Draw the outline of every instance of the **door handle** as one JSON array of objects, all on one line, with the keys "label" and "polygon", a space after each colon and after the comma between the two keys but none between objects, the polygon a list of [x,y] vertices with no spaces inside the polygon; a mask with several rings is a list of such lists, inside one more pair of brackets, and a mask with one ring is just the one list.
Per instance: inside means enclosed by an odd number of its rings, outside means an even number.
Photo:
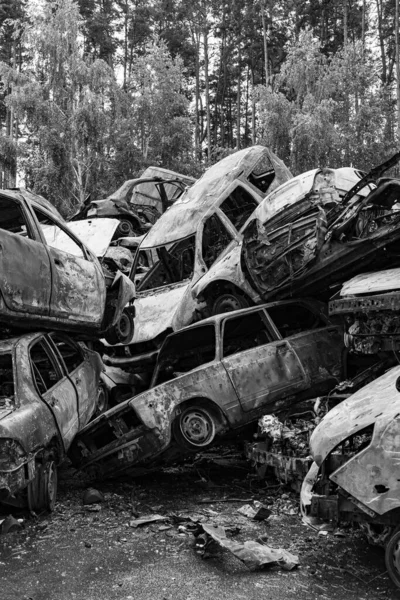
[{"label": "door handle", "polygon": [[81,379],[80,378],[76,378],[75,381],[76,385],[77,384],[81,383]]}]

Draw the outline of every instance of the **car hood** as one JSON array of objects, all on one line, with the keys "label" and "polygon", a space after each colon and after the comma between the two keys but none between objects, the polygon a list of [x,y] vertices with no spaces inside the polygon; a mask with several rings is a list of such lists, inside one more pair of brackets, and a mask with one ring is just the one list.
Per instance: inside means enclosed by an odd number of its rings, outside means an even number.
[{"label": "car hood", "polygon": [[400,271],[399,267],[394,269],[388,269],[376,272],[359,274],[343,284],[340,294],[342,296],[364,295],[382,292],[387,292],[400,289]]},{"label": "car hood", "polygon": [[138,343],[154,339],[160,334],[165,331],[173,328],[174,317],[181,307],[180,305],[191,282],[185,281],[170,286],[146,292],[146,295],[138,295],[135,301],[135,332],[131,343]]},{"label": "car hood", "polygon": [[[108,249],[115,232],[119,225],[119,220],[108,218],[96,218],[77,221],[72,221],[67,224],[69,228],[98,258],[102,258],[104,256]],[[63,250],[68,251],[67,246]]]},{"label": "car hood", "polygon": [[368,426],[374,424],[379,418],[381,426],[400,412],[400,393],[396,388],[396,381],[400,374],[400,367],[394,367],[382,376],[364,387],[329,411],[314,431],[310,440],[310,446],[311,454],[315,462],[320,465],[333,450],[337,446],[351,436],[359,432]]}]

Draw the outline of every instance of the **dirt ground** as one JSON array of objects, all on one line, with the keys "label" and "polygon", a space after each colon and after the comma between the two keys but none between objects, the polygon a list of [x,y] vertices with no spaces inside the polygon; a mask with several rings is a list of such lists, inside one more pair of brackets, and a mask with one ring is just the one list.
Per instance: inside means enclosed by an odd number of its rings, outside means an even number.
[{"label": "dirt ground", "polygon": [[[0,536],[0,600],[241,600],[328,599],[343,600],[353,598],[368,600],[400,598],[400,593],[386,575],[382,549],[368,545],[360,531],[342,530],[340,538],[332,533],[322,535],[302,524],[298,512],[298,496],[273,482],[257,482],[244,461],[240,461],[229,449],[223,449],[222,459],[206,457],[183,466],[132,480],[127,478],[114,481],[96,482],[95,487],[105,495],[102,503],[86,506],[82,500],[84,491],[93,484],[66,466],[60,470],[58,502],[54,513],[33,518],[21,513],[15,515],[24,519],[22,530]],[[186,518],[189,514],[193,520],[222,525],[239,541],[262,539],[270,546],[284,548],[299,556],[299,568],[287,572],[276,566],[250,572],[243,563],[226,550],[217,552],[207,559],[196,553],[195,540]],[[236,512],[249,500],[259,500],[272,510],[272,515],[265,521],[256,522]],[[137,515],[159,514],[166,517],[166,521],[134,528],[132,522]]]}]

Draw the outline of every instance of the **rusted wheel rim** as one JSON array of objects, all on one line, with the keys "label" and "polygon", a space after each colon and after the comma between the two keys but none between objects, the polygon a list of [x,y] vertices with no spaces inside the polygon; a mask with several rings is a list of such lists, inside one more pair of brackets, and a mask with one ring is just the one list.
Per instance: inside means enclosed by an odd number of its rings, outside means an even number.
[{"label": "rusted wheel rim", "polygon": [[213,314],[220,314],[240,309],[245,307],[249,304],[241,300],[242,299],[234,294],[228,293],[217,298],[213,306]]},{"label": "rusted wheel rim", "polygon": [[45,483],[45,488],[44,493],[46,497],[45,502],[46,506],[50,512],[54,509],[56,501],[57,489],[57,470],[54,461],[50,461],[46,464],[45,471],[45,477],[44,475]]},{"label": "rusted wheel rim", "polygon": [[208,444],[215,437],[215,425],[213,419],[206,411],[199,409],[190,409],[181,416],[180,425],[181,432],[185,439],[193,445],[201,447]]},{"label": "rusted wheel rim", "polygon": [[105,390],[103,386],[101,384],[98,389],[97,404],[97,409],[98,413],[101,413],[105,411],[107,407],[107,395]]},{"label": "rusted wheel rim", "polygon": [[130,332],[131,326],[129,317],[124,313],[123,312],[118,323],[118,326],[119,334],[123,337],[127,336]]}]

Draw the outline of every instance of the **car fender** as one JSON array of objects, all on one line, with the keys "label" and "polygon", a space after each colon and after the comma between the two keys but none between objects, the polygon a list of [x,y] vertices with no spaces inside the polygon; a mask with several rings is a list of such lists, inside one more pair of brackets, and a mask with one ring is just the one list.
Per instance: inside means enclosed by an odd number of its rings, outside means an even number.
[{"label": "car fender", "polygon": [[119,320],[126,305],[133,300],[136,296],[135,284],[125,275],[122,272],[118,271],[108,292],[108,296],[112,295],[113,311],[105,323],[103,323],[105,330],[115,325]]}]

